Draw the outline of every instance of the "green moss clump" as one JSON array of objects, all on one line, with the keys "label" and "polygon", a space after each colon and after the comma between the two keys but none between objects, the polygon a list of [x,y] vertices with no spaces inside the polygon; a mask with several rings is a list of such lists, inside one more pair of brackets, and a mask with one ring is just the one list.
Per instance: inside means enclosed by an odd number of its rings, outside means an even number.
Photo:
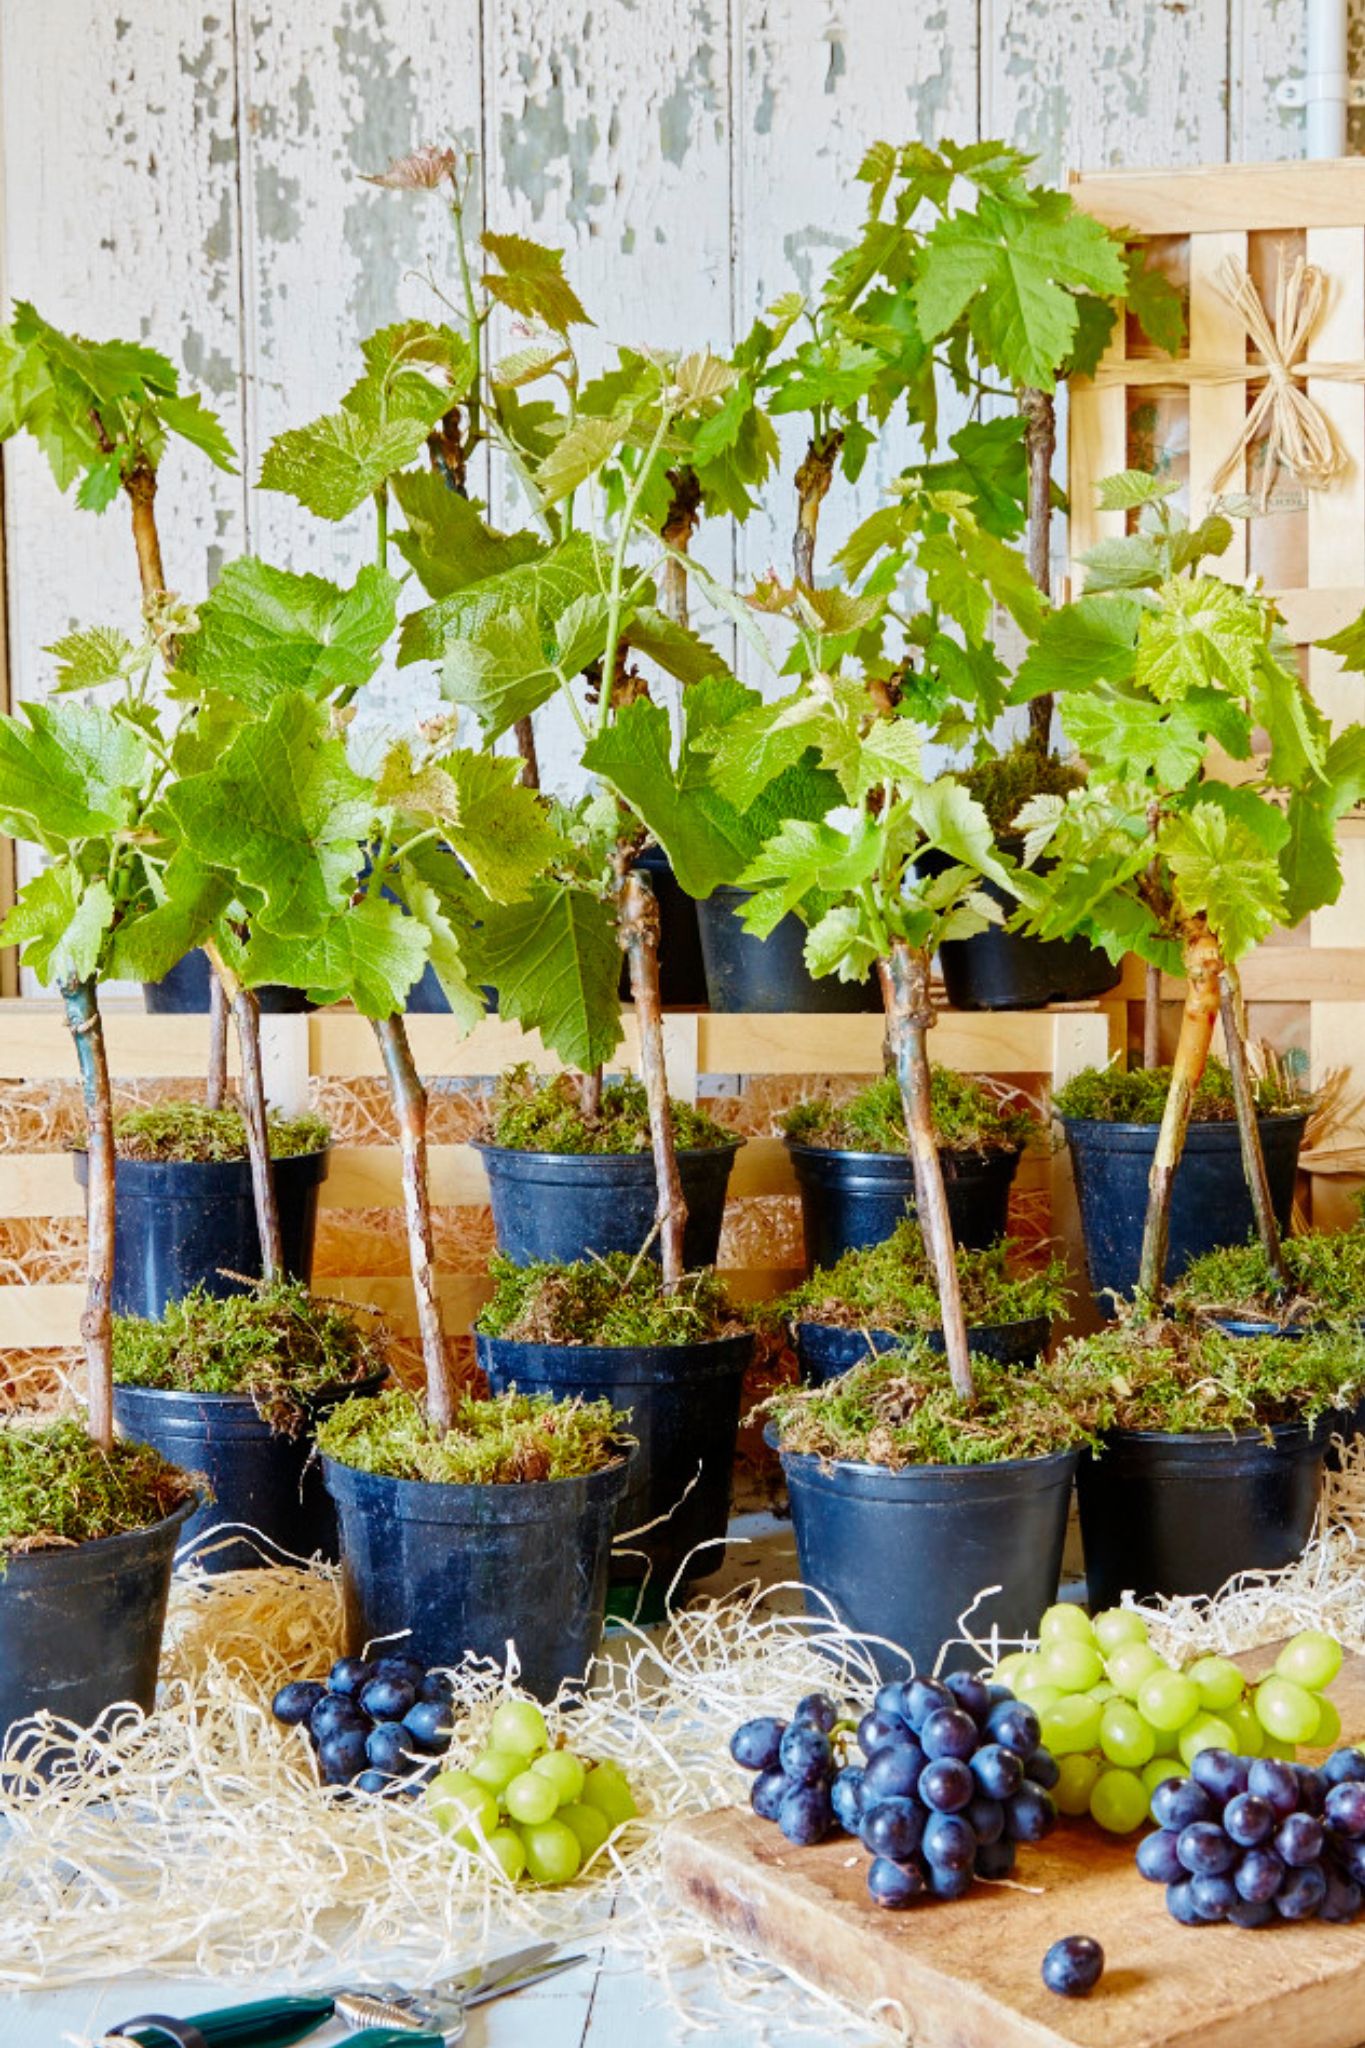
[{"label": "green moss clump", "polygon": [[1172,1291],[1171,1300],[1179,1312],[1264,1317],[1289,1327],[1322,1317],[1365,1315],[1365,1223],[1358,1223],[1349,1230],[1331,1234],[1315,1232],[1285,1238],[1281,1247],[1291,1280],[1287,1290],[1274,1278],[1258,1238],[1236,1247],[1217,1248],[1192,1264]]},{"label": "green moss clump", "polygon": [[495,1291],[476,1319],[475,1328],[484,1335],[529,1342],[571,1345],[633,1346],[692,1343],[736,1333],[743,1327],[716,1273],[709,1269],[688,1274],[674,1293],[665,1293],[658,1264],[620,1252],[574,1264],[535,1263],[521,1268],[497,1253],[489,1261]]},{"label": "green moss clump", "polygon": [[[193,1101],[165,1100],[124,1113],[115,1122],[116,1151],[119,1158],[155,1162],[225,1162],[249,1157],[245,1125],[240,1108],[230,1104],[215,1110]],[[268,1119],[270,1153],[276,1159],[324,1150],[330,1142],[330,1129],[322,1118],[310,1114],[288,1120],[272,1115]]]},{"label": "green moss clump", "polygon": [[95,1445],[77,1421],[66,1420],[38,1425],[10,1422],[0,1426],[0,1571],[8,1558],[32,1551],[75,1545],[153,1526],[179,1507],[194,1490],[194,1481],[148,1445],[119,1439],[108,1452]]},{"label": "green moss clump", "polygon": [[619,1461],[629,1448],[628,1415],[613,1410],[609,1402],[557,1401],[547,1395],[506,1394],[492,1399],[461,1397],[449,1431],[433,1426],[412,1394],[396,1389],[373,1400],[350,1400],[332,1411],[320,1422],[316,1438],[323,1453],[341,1464],[391,1478],[453,1484],[518,1484],[586,1475]]},{"label": "green moss clump", "polygon": [[[941,1328],[942,1312],[934,1274],[917,1220],[909,1217],[884,1242],[847,1252],[832,1268],[820,1269],[774,1306],[789,1319],[848,1328],[876,1328],[907,1335]],[[1066,1262],[1059,1258],[1037,1271],[1017,1271],[1010,1265],[1016,1248],[1007,1239],[984,1250],[957,1249],[957,1264],[965,1318],[969,1326],[1011,1323],[1061,1314],[1068,1299]]]},{"label": "green moss clump", "polygon": [[984,808],[997,841],[1019,836],[1015,821],[1022,806],[1036,795],[1066,796],[1086,783],[1085,765],[1076,760],[1063,760],[1024,739],[999,756],[983,760],[957,772],[957,779]]},{"label": "green moss clump", "polygon": [[783,1387],[764,1405],[775,1420],[782,1449],[823,1459],[875,1464],[895,1470],[922,1464],[964,1466],[1041,1456],[1094,1441],[1091,1430],[1034,1374],[974,1360],[975,1399],[968,1405],[954,1392],[944,1359],[915,1343],[903,1349],[872,1358],[814,1391]]},{"label": "green moss clump", "polygon": [[1353,1406],[1365,1389],[1365,1343],[1358,1332],[1329,1332],[1301,1337],[1233,1338],[1220,1331],[1164,1320],[1149,1324],[1125,1323],[1064,1345],[1052,1362],[1038,1369],[1038,1378],[1092,1430],[1126,1429],[1180,1433],[1250,1430],[1290,1422],[1312,1424],[1325,1414]]},{"label": "green moss clump", "polygon": [[[510,1149],[558,1155],[619,1155],[648,1151],[651,1143],[647,1097],[641,1080],[632,1076],[605,1085],[597,1115],[585,1116],[574,1077],[564,1072],[541,1078],[524,1063],[509,1070],[498,1080],[489,1107],[485,1137],[494,1145]],[[713,1149],[737,1143],[737,1136],[704,1111],[682,1101],[671,1101],[670,1109],[675,1143],[680,1150]]]},{"label": "green moss clump", "polygon": [[310,1402],[324,1391],[353,1385],[387,1369],[382,1329],[367,1310],[313,1296],[302,1282],[279,1282],[220,1299],[198,1288],[168,1305],[162,1321],[116,1316],[113,1334],[114,1377],[117,1384],[212,1394],[248,1394],[259,1412],[278,1432],[296,1437],[310,1424]]},{"label": "green moss clump", "polygon": [[[908,1142],[899,1087],[894,1076],[877,1079],[844,1102],[821,1096],[795,1105],[782,1119],[783,1134],[795,1143],[832,1149],[884,1153],[904,1153]],[[934,1064],[931,1070],[932,1114],[941,1149],[971,1153],[1021,1149],[1039,1129],[1038,1119],[1026,1110],[1005,1107],[997,1095],[976,1078]]]},{"label": "green moss clump", "polygon": [[[1084,1069],[1064,1085],[1053,1100],[1056,1113],[1064,1119],[1141,1123],[1160,1123],[1173,1071],[1169,1066],[1124,1070],[1115,1066]],[[1236,1109],[1230,1072],[1221,1061],[1211,1058],[1192,1100],[1192,1121],[1235,1121]],[[1296,1089],[1292,1076],[1272,1070],[1255,1081],[1255,1102],[1262,1113],[1297,1111],[1306,1114],[1311,1107],[1311,1097]]]}]

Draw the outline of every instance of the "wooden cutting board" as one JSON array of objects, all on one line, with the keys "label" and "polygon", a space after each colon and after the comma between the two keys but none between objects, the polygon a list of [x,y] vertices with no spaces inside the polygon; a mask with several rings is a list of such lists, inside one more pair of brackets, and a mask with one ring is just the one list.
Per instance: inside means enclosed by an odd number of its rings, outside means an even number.
[{"label": "wooden cutting board", "polygon": [[[889,1912],[872,1905],[865,1892],[866,1853],[842,1834],[812,1849],[797,1849],[745,1807],[674,1822],[664,1837],[664,1876],[670,1895],[740,1947],[873,2014],[879,2009],[919,2048],[1270,2048],[1358,2048],[1365,2040],[1365,1914],[1352,1926],[1276,1925],[1260,1931],[1180,1927],[1166,1913],[1163,1890],[1139,1877],[1132,1856],[1137,1837],[1116,1841],[1088,1823],[1064,1822],[1044,1845],[1020,1848],[1014,1884],[977,1884],[964,1900]],[[1087,2000],[1063,2000],[1041,1982],[1041,1960],[1053,1940],[1083,1933],[1100,1940],[1108,1960],[1099,1987]],[[1365,1740],[1365,1660],[1352,1659],[1332,1690],[1348,1740]]]}]

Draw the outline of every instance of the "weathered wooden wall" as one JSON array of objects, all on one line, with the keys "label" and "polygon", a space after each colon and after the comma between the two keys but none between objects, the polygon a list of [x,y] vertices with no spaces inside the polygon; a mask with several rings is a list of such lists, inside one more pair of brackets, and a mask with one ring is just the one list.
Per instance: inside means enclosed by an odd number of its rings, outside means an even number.
[{"label": "weathered wooden wall", "polygon": [[[333,403],[351,376],[355,333],[430,302],[421,271],[450,276],[440,208],[366,187],[358,177],[421,139],[452,137],[481,151],[487,221],[561,243],[604,337],[685,343],[730,336],[776,293],[813,276],[856,218],[861,194],[849,176],[871,138],[999,133],[1037,152],[1047,170],[1297,155],[1303,117],[1276,108],[1274,84],[1302,68],[1303,0],[771,0],[296,0],[267,9],[242,0],[0,0],[4,193],[3,288],[94,334],[141,333],[179,355],[226,415],[250,479],[273,432]],[[30,446],[4,454],[12,696],[43,689],[46,644],[77,621],[134,613],[130,555],[118,510],[96,523],[62,502]],[[170,580],[187,595],[202,590],[223,557],[250,544],[326,571],[344,568],[369,544],[368,523],[322,528],[285,499],[257,497],[194,457],[173,459],[163,485]],[[786,557],[790,521],[786,500],[737,539],[740,568]],[[848,501],[830,505],[831,531],[852,518]]]}]

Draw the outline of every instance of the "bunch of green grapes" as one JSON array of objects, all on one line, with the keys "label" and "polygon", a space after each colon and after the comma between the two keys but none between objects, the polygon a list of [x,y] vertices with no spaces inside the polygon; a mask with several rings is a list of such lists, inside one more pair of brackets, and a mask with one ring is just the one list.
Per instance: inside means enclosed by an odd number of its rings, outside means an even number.
[{"label": "bunch of green grapes", "polygon": [[564,1748],[551,1748],[545,1718],[535,1703],[513,1698],[500,1704],[493,1714],[488,1745],[466,1770],[442,1770],[427,1786],[426,1799],[442,1828],[462,1846],[489,1856],[512,1882],[524,1876],[541,1885],[568,1884],[596,1850],[639,1811],[624,1773],[611,1761],[593,1763]]},{"label": "bunch of green grapes", "polygon": [[1230,1659],[1205,1655],[1181,1670],[1162,1658],[1149,1642],[1147,1623],[1135,1612],[1113,1609],[1091,1618],[1077,1606],[1061,1603],[1043,1615],[1038,1650],[1007,1656],[993,1674],[1039,1714],[1043,1743],[1057,1758],[1060,1776],[1052,1796],[1063,1815],[1089,1815],[1108,1832],[1127,1833],[1147,1822],[1156,1786],[1171,1778],[1188,1776],[1193,1757],[1204,1748],[1293,1760],[1298,1744],[1331,1747],[1340,1735],[1340,1717],[1323,1693],[1343,1661],[1341,1646],[1320,1632],[1304,1631],[1284,1647],[1272,1674],[1253,1686]]}]

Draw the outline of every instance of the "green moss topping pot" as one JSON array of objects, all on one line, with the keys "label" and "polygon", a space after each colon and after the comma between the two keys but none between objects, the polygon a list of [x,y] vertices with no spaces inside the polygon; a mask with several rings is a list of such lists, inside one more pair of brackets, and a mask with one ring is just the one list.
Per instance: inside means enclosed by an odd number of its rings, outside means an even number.
[{"label": "green moss topping pot", "polygon": [[659,1269],[651,1261],[616,1252],[605,1257],[568,1265],[536,1264],[520,1268],[496,1254],[488,1266],[496,1288],[476,1320],[475,1329],[483,1335],[545,1344],[631,1346],[693,1343],[738,1333],[744,1327],[715,1272],[709,1269],[686,1275],[677,1290],[665,1291]]},{"label": "green moss topping pot", "polygon": [[[197,1102],[168,1100],[127,1112],[115,1120],[115,1145],[120,1158],[154,1162],[220,1162],[246,1159],[249,1155],[246,1130],[241,1110],[232,1104],[212,1110]],[[278,1159],[324,1150],[330,1142],[330,1129],[323,1119],[311,1114],[291,1119],[268,1117],[270,1154]]]},{"label": "green moss topping pot", "polygon": [[1132,1321],[1065,1344],[1039,1375],[1058,1401],[1069,1404],[1081,1422],[1096,1434],[1117,1430],[1177,1434],[1264,1429],[1293,1422],[1311,1427],[1322,1417],[1354,1407],[1365,1388],[1365,1344],[1358,1333],[1331,1331],[1300,1337],[1232,1337],[1218,1330],[1164,1320],[1140,1324]]},{"label": "green moss topping pot", "polygon": [[397,1388],[371,1401],[348,1401],[330,1412],[317,1428],[318,1447],[324,1455],[354,1469],[394,1479],[461,1485],[521,1484],[587,1475],[621,1462],[629,1452],[628,1417],[605,1402],[564,1401],[513,1392],[490,1399],[459,1397],[449,1430],[430,1422],[413,1396]]},{"label": "green moss topping pot", "polygon": [[894,1471],[917,1465],[971,1466],[1044,1456],[1096,1442],[1096,1433],[1045,1380],[974,1360],[975,1398],[968,1404],[954,1391],[943,1357],[916,1343],[873,1358],[810,1392],[783,1387],[766,1402],[782,1452],[815,1456],[821,1460],[873,1464]]},{"label": "green moss topping pot", "polygon": [[[1168,1066],[1125,1070],[1113,1066],[1083,1069],[1060,1089],[1054,1099],[1055,1114],[1066,1120],[1161,1124],[1173,1070]],[[1233,1122],[1237,1117],[1232,1077],[1223,1062],[1210,1058],[1191,1099],[1191,1119],[1203,1122]],[[1308,1114],[1313,1098],[1296,1087],[1291,1075],[1272,1070],[1255,1080],[1255,1105],[1261,1114],[1296,1112]]]},{"label": "green moss topping pot", "polygon": [[[783,1119],[783,1134],[794,1143],[831,1149],[895,1154],[907,1152],[908,1140],[898,1083],[893,1076],[882,1077],[843,1102],[820,1096],[794,1106]],[[1029,1111],[1005,1106],[996,1093],[976,1078],[936,1065],[931,1070],[933,1124],[941,1149],[966,1152],[1019,1151],[1039,1128],[1038,1120]]]},{"label": "green moss topping pot", "polygon": [[1001,754],[977,762],[957,773],[957,779],[983,807],[997,842],[1017,836],[1016,818],[1024,803],[1039,795],[1063,796],[1084,786],[1087,779],[1084,763],[1074,759],[1063,760],[1024,739]]},{"label": "green moss topping pot", "polygon": [[[885,1242],[846,1253],[833,1267],[816,1270],[809,1279],[774,1305],[774,1312],[790,1319],[846,1328],[872,1328],[910,1334],[939,1328],[941,1309],[933,1271],[917,1220],[908,1217]],[[1063,1313],[1068,1299],[1066,1261],[1057,1258],[1043,1268],[1031,1271],[1016,1268],[1017,1246],[1007,1238],[984,1250],[957,1249],[957,1263],[964,1315],[969,1326],[997,1325],[1051,1317]]]},{"label": "green moss topping pot", "polygon": [[1291,1281],[1287,1289],[1277,1281],[1261,1244],[1255,1238],[1243,1245],[1214,1250],[1190,1266],[1172,1294],[1173,1305],[1183,1314],[1269,1320],[1290,1328],[1318,1319],[1365,1316],[1365,1222],[1332,1234],[1315,1232],[1282,1239],[1282,1253]]},{"label": "green moss topping pot", "polygon": [[[509,1149],[561,1155],[620,1155],[648,1151],[651,1143],[647,1096],[641,1081],[631,1076],[604,1085],[599,1110],[586,1115],[573,1077],[565,1073],[539,1078],[527,1064],[514,1067],[500,1078],[491,1098],[484,1136],[488,1143]],[[670,1109],[675,1145],[682,1150],[714,1149],[737,1144],[737,1134],[692,1105],[672,1099]]]},{"label": "green moss topping pot", "polygon": [[195,1493],[194,1481],[147,1445],[118,1439],[107,1452],[95,1445],[76,1420],[39,1424],[11,1421],[0,1426],[0,1571],[8,1558],[39,1550],[75,1545],[149,1527],[166,1518]]},{"label": "green moss topping pot", "polygon": [[301,1282],[280,1282],[222,1298],[197,1289],[167,1305],[162,1321],[115,1317],[113,1341],[114,1379],[119,1385],[218,1395],[250,1394],[262,1418],[290,1437],[301,1433],[309,1421],[309,1403],[315,1396],[367,1380],[387,1370],[384,1331],[372,1311],[311,1295]]}]

